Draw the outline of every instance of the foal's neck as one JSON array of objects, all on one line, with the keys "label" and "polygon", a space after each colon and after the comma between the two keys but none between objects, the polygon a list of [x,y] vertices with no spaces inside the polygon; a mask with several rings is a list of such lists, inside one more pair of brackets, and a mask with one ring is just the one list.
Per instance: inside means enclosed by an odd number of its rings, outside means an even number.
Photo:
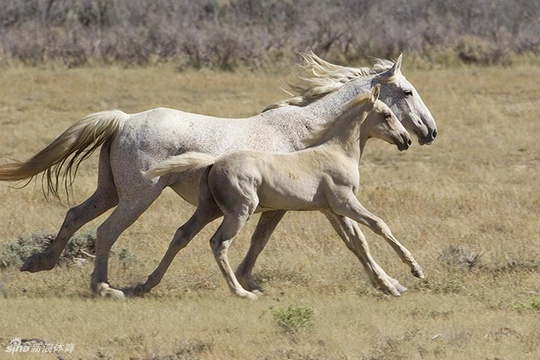
[{"label": "foal's neck", "polygon": [[361,132],[362,124],[370,114],[373,109],[374,104],[368,101],[361,106],[357,106],[339,115],[335,123],[321,139],[320,146],[336,148],[343,152],[345,156],[353,158],[359,161],[361,156],[363,146],[360,146]]}]

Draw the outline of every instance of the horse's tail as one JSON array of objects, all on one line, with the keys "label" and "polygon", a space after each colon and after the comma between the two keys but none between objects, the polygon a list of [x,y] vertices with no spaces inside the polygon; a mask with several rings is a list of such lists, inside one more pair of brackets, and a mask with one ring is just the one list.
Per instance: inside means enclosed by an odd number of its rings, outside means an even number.
[{"label": "horse's tail", "polygon": [[32,178],[43,172],[43,181],[47,183],[47,189],[57,197],[60,178],[64,179],[66,190],[70,186],[75,176],[80,163],[87,158],[99,147],[114,137],[122,128],[129,115],[119,110],[114,110],[89,114],[71,126],[46,147],[25,162],[17,162],[0,165],[0,181],[18,181]]},{"label": "horse's tail", "polygon": [[174,156],[160,163],[156,166],[150,169],[144,173],[147,178],[151,179],[155,177],[165,175],[169,173],[178,173],[186,171],[190,171],[208,167],[214,163],[216,159],[214,156],[205,153],[195,152],[187,152],[180,155]]}]

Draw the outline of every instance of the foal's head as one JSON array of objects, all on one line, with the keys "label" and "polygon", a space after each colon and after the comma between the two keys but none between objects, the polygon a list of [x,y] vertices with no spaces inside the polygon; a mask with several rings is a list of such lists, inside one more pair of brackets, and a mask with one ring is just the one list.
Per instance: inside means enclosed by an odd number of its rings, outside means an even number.
[{"label": "foal's head", "polygon": [[400,151],[406,150],[412,145],[412,141],[408,132],[387,105],[378,99],[380,92],[380,85],[376,85],[372,91],[370,100],[373,104],[373,109],[368,115],[361,126],[361,136],[366,139],[371,137],[380,139],[397,146]]}]

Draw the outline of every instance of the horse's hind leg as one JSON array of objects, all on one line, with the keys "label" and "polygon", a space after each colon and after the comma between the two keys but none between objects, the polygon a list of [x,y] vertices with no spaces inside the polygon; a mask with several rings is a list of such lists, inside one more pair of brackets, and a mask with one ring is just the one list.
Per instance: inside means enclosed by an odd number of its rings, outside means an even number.
[{"label": "horse's hind leg", "polygon": [[108,146],[104,146],[100,154],[98,177],[98,185],[96,190],[93,195],[81,204],[70,209],[67,213],[64,221],[53,243],[42,252],[29,257],[21,267],[21,271],[37,272],[54,268],[57,261],[72,235],[85,224],[94,219],[118,203],[118,197],[110,168]]},{"label": "horse's hind leg", "polygon": [[370,281],[375,287],[380,289],[385,292],[398,297],[402,292],[407,291],[406,287],[402,286],[397,280],[390,277],[386,273],[377,263],[372,257],[366,240],[364,235],[359,228],[356,222],[346,217],[336,215],[327,211],[323,213],[328,219],[333,227],[340,236],[350,251],[354,253],[360,261],[369,277]]},{"label": "horse's hind leg", "polygon": [[129,197],[121,198],[118,205],[109,217],[98,227],[96,235],[96,256],[94,264],[94,271],[91,277],[91,288],[94,293],[102,296],[119,297],[125,297],[122,291],[111,288],[108,284],[108,263],[110,251],[112,247],[122,232],[134,223],[139,217],[155,200],[161,194],[163,187],[157,184],[153,187],[147,188],[139,188],[137,192],[131,193]]},{"label": "horse's hind leg", "polygon": [[252,273],[256,260],[266,245],[270,237],[278,224],[286,213],[285,211],[269,211],[261,214],[258,224],[251,238],[251,242],[250,247],[244,259],[238,267],[235,274],[240,284],[249,291],[262,294],[262,288],[253,280]]},{"label": "horse's hind leg", "polygon": [[213,203],[203,207],[199,201],[199,206],[191,218],[177,230],[163,258],[157,268],[148,278],[146,282],[135,287],[132,291],[134,295],[142,295],[158,285],[178,252],[186,246],[200,230],[201,230],[209,223],[218,217],[222,215],[220,209]]}]

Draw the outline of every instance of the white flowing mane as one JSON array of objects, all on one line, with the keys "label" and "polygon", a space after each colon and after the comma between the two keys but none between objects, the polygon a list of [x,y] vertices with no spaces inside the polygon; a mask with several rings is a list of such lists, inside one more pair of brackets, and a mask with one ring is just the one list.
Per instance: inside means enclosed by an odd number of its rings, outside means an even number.
[{"label": "white flowing mane", "polygon": [[294,97],[289,99],[283,100],[268,106],[262,112],[289,105],[296,106],[304,106],[338,89],[347,83],[353,80],[383,73],[394,65],[393,61],[383,59],[373,58],[374,64],[372,68],[366,67],[359,68],[336,65],[323,60],[311,51],[304,53],[299,53],[303,59],[303,64],[297,65],[304,74],[304,75],[297,74],[297,82],[293,84],[288,84],[292,92],[286,91]]}]

